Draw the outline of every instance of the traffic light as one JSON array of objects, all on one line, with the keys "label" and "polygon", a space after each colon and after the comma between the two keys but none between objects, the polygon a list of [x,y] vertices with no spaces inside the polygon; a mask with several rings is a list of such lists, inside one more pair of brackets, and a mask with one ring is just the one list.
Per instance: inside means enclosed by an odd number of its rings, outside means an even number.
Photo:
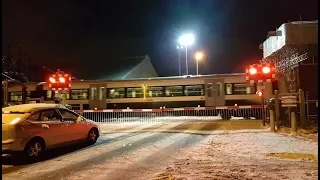
[{"label": "traffic light", "polygon": [[246,80],[247,82],[252,84],[253,83],[267,82],[271,82],[275,80],[275,69],[273,64],[267,63],[265,64],[254,64],[249,66],[246,70]]},{"label": "traffic light", "polygon": [[48,84],[49,90],[70,90],[71,88],[71,75],[60,71],[55,74],[51,74],[48,78]]}]

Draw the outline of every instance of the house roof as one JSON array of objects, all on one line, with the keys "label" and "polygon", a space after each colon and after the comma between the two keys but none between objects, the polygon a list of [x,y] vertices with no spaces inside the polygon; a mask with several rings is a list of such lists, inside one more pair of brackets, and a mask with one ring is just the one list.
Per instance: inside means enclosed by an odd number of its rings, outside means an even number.
[{"label": "house roof", "polygon": [[125,79],[126,75],[129,73],[138,65],[143,61],[149,58],[148,54],[144,56],[139,56],[133,57],[121,58],[117,61],[114,64],[115,69],[111,72],[107,73],[108,75],[100,78],[106,79],[115,80]]}]

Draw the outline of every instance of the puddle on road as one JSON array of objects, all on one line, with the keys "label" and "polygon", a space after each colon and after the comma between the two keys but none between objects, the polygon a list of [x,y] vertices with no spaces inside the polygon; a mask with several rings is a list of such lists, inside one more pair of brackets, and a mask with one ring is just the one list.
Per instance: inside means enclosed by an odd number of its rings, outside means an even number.
[{"label": "puddle on road", "polygon": [[264,155],[271,157],[276,157],[286,159],[300,159],[305,160],[314,161],[318,162],[318,156],[312,154],[300,153],[269,153]]}]

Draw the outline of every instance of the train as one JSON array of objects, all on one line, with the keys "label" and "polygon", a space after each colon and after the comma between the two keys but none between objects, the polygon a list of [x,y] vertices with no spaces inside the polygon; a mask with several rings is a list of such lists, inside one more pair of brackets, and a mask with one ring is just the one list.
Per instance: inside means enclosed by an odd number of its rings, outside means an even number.
[{"label": "train", "polygon": [[229,74],[198,75],[146,78],[120,80],[72,80],[71,90],[63,91],[50,91],[47,82],[32,82],[24,84],[24,87],[19,84],[13,82],[8,84],[8,104],[12,105],[24,103],[40,102],[49,103],[54,103],[55,99],[64,96],[65,104],[69,105],[75,110],[106,109],[142,109],[168,107],[168,108],[189,107],[207,107],[247,105],[261,105],[261,98],[255,93],[259,90],[263,90],[263,96],[268,99],[273,97],[273,93],[277,83],[269,82],[265,82],[262,84],[247,84],[245,73],[234,73]]}]

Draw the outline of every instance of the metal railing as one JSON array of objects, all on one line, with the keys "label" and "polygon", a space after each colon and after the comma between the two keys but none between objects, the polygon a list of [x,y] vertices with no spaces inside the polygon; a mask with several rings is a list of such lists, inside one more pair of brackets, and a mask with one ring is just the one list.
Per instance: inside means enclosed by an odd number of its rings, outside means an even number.
[{"label": "metal railing", "polygon": [[152,123],[157,122],[171,122],[184,121],[201,120],[205,121],[220,120],[230,120],[253,119],[262,119],[262,110],[261,106],[225,106],[221,107],[210,107],[188,108],[172,108],[150,109],[116,109],[94,110],[75,110],[75,112],[79,113],[86,118],[94,121],[100,123],[123,123],[144,122],[148,122]]}]

